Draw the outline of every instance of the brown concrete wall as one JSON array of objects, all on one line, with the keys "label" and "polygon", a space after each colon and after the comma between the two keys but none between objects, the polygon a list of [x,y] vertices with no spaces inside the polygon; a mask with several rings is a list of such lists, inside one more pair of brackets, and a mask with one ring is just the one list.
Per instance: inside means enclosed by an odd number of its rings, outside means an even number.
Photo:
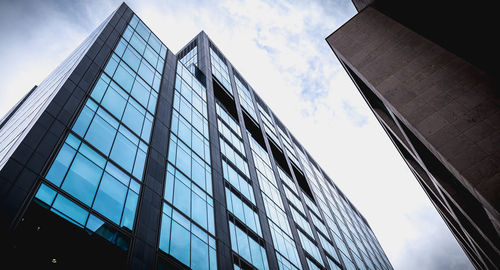
[{"label": "brown concrete wall", "polygon": [[499,221],[500,197],[500,101],[491,81],[481,70],[401,25],[369,6],[343,26],[327,39],[339,58],[349,66],[377,95],[387,106],[487,209],[497,222]]}]

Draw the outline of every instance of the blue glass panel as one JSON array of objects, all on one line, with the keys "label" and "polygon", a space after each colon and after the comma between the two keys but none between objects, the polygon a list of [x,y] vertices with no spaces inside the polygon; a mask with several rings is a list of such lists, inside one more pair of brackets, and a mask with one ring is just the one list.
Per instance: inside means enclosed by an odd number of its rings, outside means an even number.
[{"label": "blue glass panel", "polygon": [[101,76],[101,77],[97,83],[92,91],[91,95],[96,101],[100,102],[105,91],[109,83],[109,78],[103,73]]},{"label": "blue glass panel", "polygon": [[132,230],[133,224],[134,223],[136,207],[137,207],[138,195],[134,192],[130,190],[129,190],[126,201],[122,219],[121,224],[123,226],[128,228]]},{"label": "blue glass panel", "polygon": [[235,227],[236,231],[236,237],[238,244],[238,253],[245,259],[249,261],[251,261],[251,257],[249,247],[248,240],[248,236],[241,230],[237,227]]},{"label": "blue glass panel", "polygon": [[208,229],[207,228],[207,205],[204,199],[203,199],[195,193],[192,193],[192,219],[204,228]]},{"label": "blue glass panel", "polygon": [[139,103],[145,107],[147,107],[149,97],[150,93],[150,89],[148,85],[141,78],[137,77],[136,76],[136,81],[135,81],[132,89],[131,94]]},{"label": "blue glass panel", "polygon": [[86,228],[87,228],[92,231],[95,232],[101,228],[105,223],[100,219],[91,214],[90,214],[87,221]]},{"label": "blue glass panel", "polygon": [[137,148],[134,144],[121,133],[119,132],[116,138],[110,157],[127,171],[132,171],[133,164]]},{"label": "blue glass panel", "polygon": [[57,210],[61,213],[70,218],[75,222],[76,222],[82,226],[85,222],[87,218],[88,214],[89,213],[73,202],[66,198],[60,194],[58,194],[55,200],[52,208]]},{"label": "blue glass panel", "polygon": [[134,33],[130,40],[130,44],[142,55],[142,54],[144,51],[146,44],[144,40],[136,33]]},{"label": "blue glass panel", "polygon": [[101,105],[113,114],[117,119],[121,119],[126,103],[126,99],[127,95],[116,85],[115,86],[113,82],[106,92],[103,99],[101,103]]},{"label": "blue glass panel", "polygon": [[137,16],[135,14],[131,19],[129,23],[130,26],[129,27],[135,28],[139,20]]},{"label": "blue glass panel", "polygon": [[56,195],[56,191],[55,191],[44,184],[41,184],[41,185],[35,197],[49,205],[51,205]]},{"label": "blue glass panel", "polygon": [[153,50],[150,46],[147,46],[143,56],[152,66],[156,66],[157,61],[158,57],[158,56]]},{"label": "blue glass panel", "polygon": [[100,185],[92,208],[99,212],[112,221],[119,224],[125,200],[127,189],[124,185],[110,175],[105,173],[103,177]]},{"label": "blue glass panel", "polygon": [[198,162],[194,161],[196,162],[192,162],[192,177],[191,177],[193,181],[194,182],[198,185],[204,189],[206,189],[205,182],[205,170],[203,166],[203,162]]},{"label": "blue glass panel", "polygon": [[108,62],[106,66],[104,71],[108,74],[108,75],[113,76],[114,73],[117,67],[119,62],[119,59],[114,53]]},{"label": "blue glass panel", "polygon": [[214,249],[210,248],[210,269],[212,270],[216,270],[217,268],[217,258],[216,251]]},{"label": "blue glass panel", "polygon": [[202,270],[205,269],[209,269],[209,262],[208,245],[195,236],[191,234],[191,253],[193,254],[191,260],[191,268],[194,269],[198,269]]},{"label": "blue glass panel", "polygon": [[132,30],[133,26],[132,28],[129,24],[129,27],[128,25],[123,35],[123,38],[128,41],[128,39],[129,41],[133,33],[133,28]]},{"label": "blue glass panel", "polygon": [[102,169],[97,166],[92,162],[80,154],[77,154],[73,163],[63,183],[62,188],[70,194],[84,203],[90,206],[93,198],[96,191],[99,180],[102,174]]},{"label": "blue glass panel", "polygon": [[153,83],[154,74],[154,70],[152,66],[145,61],[143,60],[139,69],[138,73],[148,84],[152,85]]},{"label": "blue glass panel", "polygon": [[125,110],[124,116],[122,120],[123,123],[127,125],[132,131],[139,135],[141,134],[142,126],[144,119],[145,110],[140,107],[137,103],[132,100],[130,100]]},{"label": "blue glass panel", "polygon": [[140,67],[139,66],[141,59],[140,55],[131,47],[129,46],[125,51],[122,58],[133,70],[138,71],[136,70]]},{"label": "blue glass panel", "polygon": [[85,106],[79,116],[77,120],[72,129],[74,131],[79,135],[82,137],[84,136],[91,121],[93,116],[94,116],[94,112],[87,106]]},{"label": "blue glass panel", "polygon": [[158,95],[153,91],[152,90],[150,97],[150,99],[148,105],[148,110],[153,113],[154,113],[156,108],[157,100]]},{"label": "blue glass panel", "polygon": [[258,269],[265,269],[261,252],[261,246],[251,238],[249,238],[250,247],[252,262],[257,268]]},{"label": "blue glass panel", "polygon": [[173,195],[174,182],[175,180],[174,175],[174,171],[173,167],[169,164],[168,165],[165,184],[164,199],[169,202],[172,203]]},{"label": "blue glass panel", "polygon": [[124,51],[125,51],[127,45],[125,40],[123,37],[121,40],[120,38],[120,42],[117,45],[114,51],[117,55],[121,57],[122,56]]},{"label": "blue glass panel", "polygon": [[159,54],[160,54],[161,47],[162,45],[160,40],[153,34],[151,35],[150,36],[148,42],[151,47]]},{"label": "blue glass panel", "polygon": [[137,178],[140,180],[142,180],[142,179],[144,168],[146,157],[146,153],[139,149],[137,152],[136,158],[133,171],[132,174]]},{"label": "blue glass panel", "polygon": [[177,155],[176,166],[187,175],[191,175],[191,158],[189,153],[187,149],[183,144],[179,142],[179,146],[177,151]]},{"label": "blue glass panel", "polygon": [[153,119],[151,115],[149,114],[147,114],[146,119],[144,122],[144,124],[143,129],[141,134],[141,138],[147,142],[149,142],[150,137],[151,133],[152,125],[152,119]]},{"label": "blue glass panel", "polygon": [[162,216],[161,230],[160,234],[159,247],[162,250],[167,253],[169,253],[170,236],[171,218],[164,214]]},{"label": "blue glass panel", "polygon": [[145,39],[143,40],[148,40],[149,36],[151,32],[144,24],[140,19],[137,25],[135,30]]},{"label": "blue glass panel", "polygon": [[86,144],[82,144],[79,150],[79,153],[83,155],[90,160],[100,167],[103,168],[104,168],[106,161],[107,160],[93,150]]},{"label": "blue glass panel", "polygon": [[134,79],[134,75],[135,73],[127,66],[122,63],[121,63],[117,69],[116,73],[113,77],[116,82],[124,89],[128,92],[130,92]]},{"label": "blue glass panel", "polygon": [[191,193],[190,188],[185,185],[180,181],[176,179],[174,189],[174,201],[173,203],[175,207],[188,216],[192,215],[191,214],[190,207]]},{"label": "blue glass panel", "polygon": [[190,232],[176,222],[174,220],[172,223],[171,241],[170,254],[181,262],[189,266],[190,252]]},{"label": "blue glass panel", "polygon": [[60,185],[76,153],[76,151],[68,145],[64,144],[59,153],[56,159],[50,169],[46,177],[46,179],[58,186]]},{"label": "blue glass panel", "polygon": [[106,155],[109,154],[116,132],[116,129],[114,128],[99,115],[96,115],[85,137],[86,140],[99,150]]}]

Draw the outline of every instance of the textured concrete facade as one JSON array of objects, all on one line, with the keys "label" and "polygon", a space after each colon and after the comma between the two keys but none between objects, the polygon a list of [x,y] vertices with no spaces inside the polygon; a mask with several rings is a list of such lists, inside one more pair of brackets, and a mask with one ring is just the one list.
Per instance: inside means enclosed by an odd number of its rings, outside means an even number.
[{"label": "textured concrete facade", "polygon": [[500,261],[500,237],[500,101],[492,79],[482,70],[411,30],[373,7],[368,6],[329,37],[327,41],[356,84],[365,99],[395,144],[476,267],[482,269],[495,268]]}]

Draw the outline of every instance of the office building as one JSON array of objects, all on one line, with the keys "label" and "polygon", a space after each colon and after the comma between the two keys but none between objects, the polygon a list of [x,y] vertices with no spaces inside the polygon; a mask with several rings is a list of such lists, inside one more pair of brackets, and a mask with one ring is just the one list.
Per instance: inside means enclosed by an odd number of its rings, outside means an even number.
[{"label": "office building", "polygon": [[158,269],[393,269],[367,222],[225,57],[203,31],[175,54],[123,3],[50,76],[34,88],[2,119],[0,133],[0,207],[2,242],[6,259],[22,267],[28,265],[56,265],[66,269],[76,267]]},{"label": "office building", "polygon": [[468,2],[454,1],[416,1],[369,0],[353,2],[359,13],[329,36],[326,40],[356,85],[371,109],[475,267],[479,269],[498,269],[500,262],[500,105],[498,86],[498,41],[493,33],[497,32],[495,11],[487,1]]}]

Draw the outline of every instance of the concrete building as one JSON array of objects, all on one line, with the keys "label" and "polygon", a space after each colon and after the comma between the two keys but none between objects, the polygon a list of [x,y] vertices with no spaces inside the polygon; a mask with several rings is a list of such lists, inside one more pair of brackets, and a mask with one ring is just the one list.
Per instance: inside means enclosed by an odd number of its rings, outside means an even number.
[{"label": "concrete building", "polygon": [[28,93],[0,122],[0,231],[3,262],[24,269],[30,266],[59,266],[63,269],[79,268],[187,269],[393,269],[389,261],[365,219],[236,70],[203,31],[175,55],[126,5],[122,4],[46,79]]},{"label": "concrete building", "polygon": [[498,82],[499,74],[498,63],[499,55],[495,12],[486,1],[471,2],[366,0],[353,2],[359,13],[329,36],[326,40],[356,85],[362,95],[448,226],[477,269],[498,269],[500,261],[500,116]]}]

